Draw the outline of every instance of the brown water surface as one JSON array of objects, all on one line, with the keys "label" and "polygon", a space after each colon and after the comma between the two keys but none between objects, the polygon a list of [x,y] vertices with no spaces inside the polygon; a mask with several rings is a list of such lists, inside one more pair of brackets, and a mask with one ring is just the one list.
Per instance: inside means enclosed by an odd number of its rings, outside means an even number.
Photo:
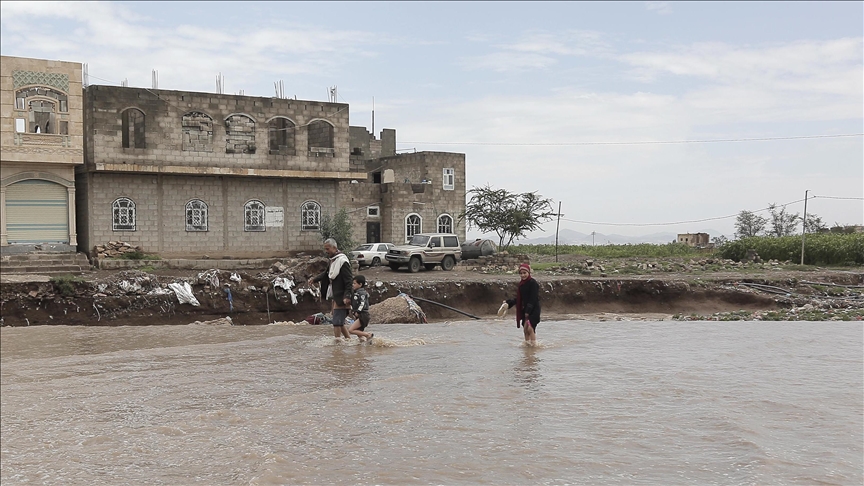
[{"label": "brown water surface", "polygon": [[103,485],[344,484],[863,484],[864,383],[862,323],[674,322],[542,322],[539,347],[522,347],[521,333],[510,320],[415,325],[372,325],[375,345],[336,344],[325,326],[210,327],[200,326],[2,328],[0,479],[4,485],[23,484]]}]

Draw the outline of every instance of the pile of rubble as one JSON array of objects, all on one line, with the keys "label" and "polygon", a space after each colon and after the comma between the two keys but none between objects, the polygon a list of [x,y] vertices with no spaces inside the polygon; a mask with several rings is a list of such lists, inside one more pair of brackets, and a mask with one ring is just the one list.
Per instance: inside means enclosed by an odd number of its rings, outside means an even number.
[{"label": "pile of rubble", "polygon": [[128,243],[120,241],[110,241],[104,245],[98,245],[94,247],[94,253],[97,258],[116,258],[120,257],[124,254],[134,252],[143,252],[142,248],[139,246],[134,246]]}]

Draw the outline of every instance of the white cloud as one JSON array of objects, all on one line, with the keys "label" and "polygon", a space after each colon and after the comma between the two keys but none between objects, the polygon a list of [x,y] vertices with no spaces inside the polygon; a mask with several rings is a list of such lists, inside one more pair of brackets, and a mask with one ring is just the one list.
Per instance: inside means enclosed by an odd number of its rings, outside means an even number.
[{"label": "white cloud", "polygon": [[662,15],[667,15],[672,13],[671,3],[664,1],[648,1],[644,3],[647,10],[654,11]]},{"label": "white cloud", "polygon": [[498,52],[480,56],[463,58],[460,63],[466,70],[491,70],[497,72],[518,72],[536,69],[544,69],[556,64],[556,60],[548,56],[532,53],[510,52]]}]

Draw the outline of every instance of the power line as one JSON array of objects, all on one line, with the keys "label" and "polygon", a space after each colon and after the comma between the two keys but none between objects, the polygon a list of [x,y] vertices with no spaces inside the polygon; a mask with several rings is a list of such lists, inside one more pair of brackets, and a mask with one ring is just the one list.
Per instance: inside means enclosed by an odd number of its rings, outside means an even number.
[{"label": "power line", "polygon": [[[692,220],[657,223],[619,223],[599,222],[576,220],[561,217],[565,221],[583,224],[610,226],[668,226],[684,224],[688,224],[727,219],[733,218],[737,217],[740,212],[732,215],[722,216]],[[864,197],[849,197],[823,196],[816,195],[806,198],[810,200],[815,199],[861,200],[864,200]],[[775,208],[785,207],[789,205],[799,203],[805,201],[805,199],[801,199],[785,203],[774,205]],[[752,213],[758,213],[770,210],[772,205],[758,210],[750,211]]]},{"label": "power line", "polygon": [[580,146],[603,145],[635,145],[680,144],[716,143],[737,142],[773,141],[786,140],[822,139],[831,138],[854,137],[864,136],[864,133],[847,134],[810,135],[802,136],[774,137],[726,139],[681,140],[663,141],[634,141],[612,142],[572,142],[550,143],[522,143],[500,142],[446,142],[412,141],[398,142],[404,144],[449,145],[467,145],[490,146]]}]

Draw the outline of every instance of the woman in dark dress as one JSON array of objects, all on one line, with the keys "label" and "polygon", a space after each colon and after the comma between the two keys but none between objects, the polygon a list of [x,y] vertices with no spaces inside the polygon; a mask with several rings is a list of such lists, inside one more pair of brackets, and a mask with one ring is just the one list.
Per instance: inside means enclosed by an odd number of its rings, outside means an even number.
[{"label": "woman in dark dress", "polygon": [[517,288],[516,298],[506,300],[505,302],[509,308],[516,307],[516,314],[517,328],[522,327],[527,345],[536,345],[536,328],[540,321],[539,283],[531,276],[531,268],[529,264],[524,263],[519,266],[519,274],[521,278]]}]

